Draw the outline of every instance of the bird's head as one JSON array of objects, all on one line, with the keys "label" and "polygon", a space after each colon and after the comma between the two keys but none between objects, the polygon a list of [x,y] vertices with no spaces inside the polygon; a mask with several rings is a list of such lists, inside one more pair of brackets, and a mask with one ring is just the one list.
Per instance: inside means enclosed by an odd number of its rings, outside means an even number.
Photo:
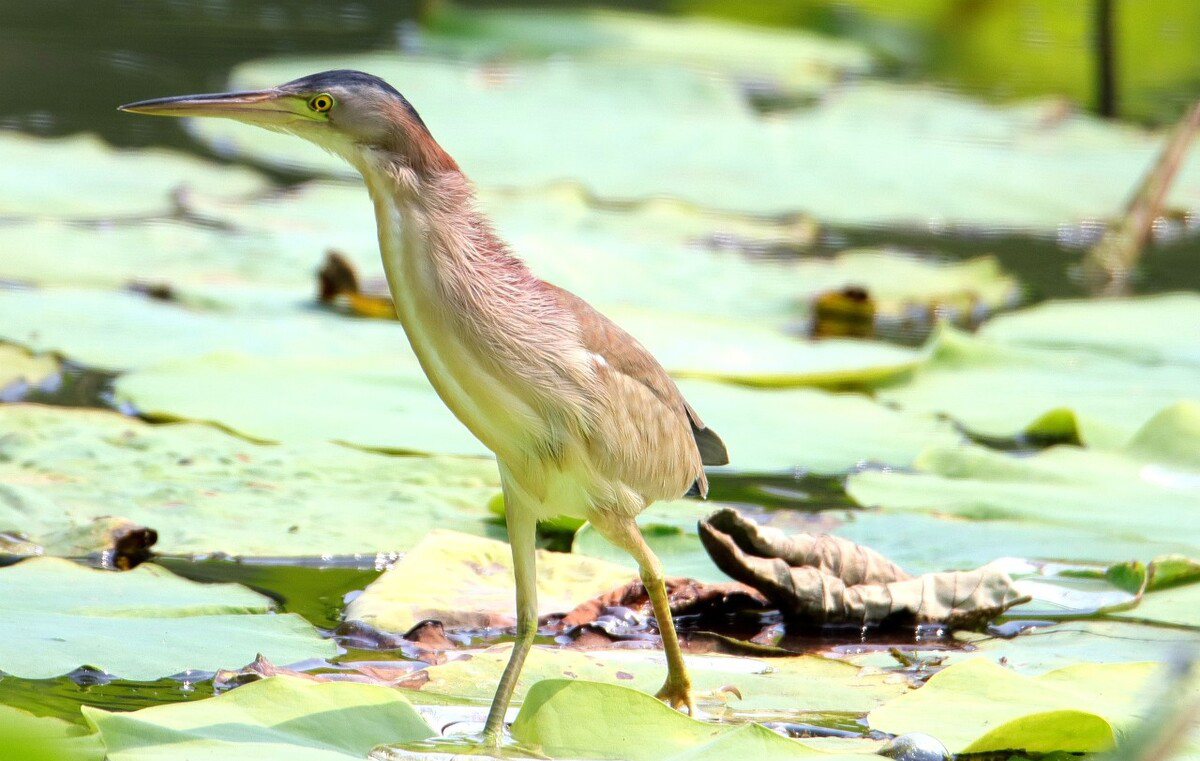
[{"label": "bird's head", "polygon": [[333,70],[310,75],[264,90],[178,96],[141,101],[120,106],[121,111],[155,115],[189,117],[220,117],[299,136],[357,164],[365,152],[375,150],[388,151],[419,165],[419,169],[453,169],[453,162],[434,142],[421,118],[401,93],[379,77],[353,70]]}]

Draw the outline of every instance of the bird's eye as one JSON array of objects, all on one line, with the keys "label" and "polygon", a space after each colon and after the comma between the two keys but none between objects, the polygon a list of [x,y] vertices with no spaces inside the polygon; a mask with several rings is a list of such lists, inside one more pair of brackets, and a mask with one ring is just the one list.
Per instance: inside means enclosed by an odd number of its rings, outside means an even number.
[{"label": "bird's eye", "polygon": [[330,95],[322,93],[311,98],[308,103],[309,106],[313,111],[322,113],[327,112],[334,106],[334,100]]}]

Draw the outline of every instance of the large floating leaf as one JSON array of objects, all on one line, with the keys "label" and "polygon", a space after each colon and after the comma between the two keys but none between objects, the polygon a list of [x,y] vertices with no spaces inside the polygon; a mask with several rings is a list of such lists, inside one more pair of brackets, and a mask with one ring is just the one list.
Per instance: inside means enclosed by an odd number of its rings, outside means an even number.
[{"label": "large floating leaf", "polygon": [[1200,365],[1200,342],[1196,338],[1194,327],[1200,323],[1200,293],[1174,293],[1140,298],[1050,302],[1017,312],[1000,316],[988,322],[981,331],[982,335],[994,341],[1052,348],[1085,348],[1151,364],[1163,362]]},{"label": "large floating leaf", "polygon": [[112,713],[89,707],[83,709],[85,716],[101,735],[110,761],[175,761],[179,759],[226,759],[230,761],[340,761],[363,759],[375,745],[419,741],[436,734],[400,693],[383,687],[351,683],[317,682],[282,676],[247,684],[217,697],[173,705],[156,706],[129,713]]},{"label": "large floating leaf", "polygon": [[145,565],[124,573],[93,570],[62,559],[34,558],[0,570],[0,596],[4,601],[5,615],[0,618],[0,670],[21,678],[42,679],[64,674],[85,665],[132,680],[153,680],[190,669],[209,671],[245,663],[259,653],[284,664],[334,654],[335,648],[298,615],[261,615],[272,608],[270,600],[237,584],[203,585],[184,580],[157,566]]},{"label": "large floating leaf", "polygon": [[[787,716],[794,721],[798,714],[830,712],[862,713],[909,689],[905,679],[864,671],[847,663],[811,656],[764,659],[715,655],[685,655],[685,661],[702,710],[711,710],[723,703],[730,715],[744,717]],[[523,699],[527,689],[543,679],[575,678],[620,685],[653,694],[661,687],[666,671],[663,653],[635,650],[575,651],[538,647],[533,648],[519,679],[516,699]],[[510,647],[503,645],[472,653],[416,673],[409,681],[421,683],[421,691],[481,701],[490,700],[509,655]],[[719,691],[726,686],[735,686],[744,698],[737,699]]]},{"label": "large floating leaf", "polygon": [[[581,183],[603,198],[628,200],[667,195],[706,207],[758,214],[801,210],[821,219],[851,224],[937,222],[1042,228],[1083,218],[1115,216],[1156,152],[1159,138],[1080,115],[1047,117],[1050,106],[991,107],[935,90],[878,85],[846,87],[809,110],[768,119],[752,115],[729,86],[680,69],[671,70],[569,61],[480,66],[409,59],[393,54],[378,53],[355,57],[266,60],[243,65],[232,75],[234,87],[264,87],[333,66],[348,66],[374,72],[396,85],[416,105],[435,135],[477,182],[490,187],[538,187],[564,179]],[[220,120],[200,120],[193,128],[212,146],[273,163],[346,176],[350,170],[293,139]],[[1200,158],[1192,157],[1167,203],[1184,209],[1200,206]],[[488,130],[476,129],[481,114],[487,114]]]},{"label": "large floating leaf", "polygon": [[821,91],[849,75],[866,73],[871,62],[868,53],[853,42],[823,38],[801,30],[782,30],[695,18],[665,18],[648,14],[591,9],[558,12],[541,9],[496,10],[463,12],[444,7],[431,19],[430,29],[423,39],[424,48],[441,54],[474,58],[536,58],[569,56],[576,59],[673,64],[706,68],[736,76],[768,78],[784,84],[791,93]]},{"label": "large floating leaf", "polygon": [[[887,511],[916,511],[983,522],[1019,522],[1032,531],[1101,532],[1119,541],[1143,543],[1155,552],[1166,545],[1173,551],[1195,556],[1200,554],[1200,537],[1178,529],[1195,520],[1196,505],[1200,503],[1200,469],[1196,462],[1176,459],[1174,451],[1194,453],[1200,446],[1200,426],[1180,425],[1200,418],[1200,405],[1185,402],[1162,411],[1146,424],[1124,451],[1097,451],[1062,445],[1020,459],[980,447],[932,448],[917,458],[914,473],[868,471],[851,476],[846,489],[862,505],[880,505]],[[1059,546],[1041,555],[1047,559],[1110,562],[1128,558],[1095,555],[1096,545],[1086,542],[1079,546],[1058,536]],[[940,550],[954,543],[955,531],[951,525],[937,542]],[[1190,432],[1190,438],[1160,436],[1161,431]],[[1008,546],[993,540],[996,554],[1012,552]]]},{"label": "large floating leaf", "polygon": [[83,553],[106,549],[112,537],[88,529],[114,515],[158,530],[158,550],[175,554],[224,552],[237,555],[305,556],[403,550],[415,544],[429,528],[447,525],[481,534],[503,532],[492,520],[485,504],[500,489],[494,463],[485,459],[399,458],[361,452],[321,442],[272,446],[254,444],[207,426],[192,424],[152,426],[114,413],[23,405],[0,406],[0,517],[0,531],[20,532],[52,553]]},{"label": "large floating leaf", "polygon": [[[346,609],[346,619],[362,621],[378,629],[405,632],[421,620],[436,619],[446,625],[480,629],[515,625],[516,620],[511,547],[504,542],[471,536],[454,531],[435,530],[427,534],[405,557],[368,586]],[[538,616],[567,612],[589,599],[630,581],[633,575],[627,568],[576,555],[539,550],[537,560]]]},{"label": "large floating leaf", "polygon": [[107,217],[111,216],[165,214],[174,208],[172,193],[178,190],[223,197],[240,197],[265,190],[269,184],[262,176],[245,168],[225,167],[185,154],[162,150],[114,150],[90,134],[52,140],[0,130],[0,152],[6,159],[0,163],[0,216]]},{"label": "large floating leaf", "polygon": [[548,679],[533,686],[512,727],[513,736],[526,746],[536,748],[553,758],[600,758],[627,761],[717,761],[733,758],[752,758],[758,761],[790,761],[794,759],[820,759],[824,761],[856,758],[865,761],[879,757],[868,754],[831,754],[815,750],[754,723],[735,726],[698,721],[683,715],[642,692],[614,685],[565,679]]},{"label": "large floating leaf", "polygon": [[926,445],[952,446],[961,439],[949,425],[929,417],[896,411],[857,394],[837,394],[808,389],[756,390],[697,380],[682,380],[678,385],[683,394],[709,425],[721,435],[730,453],[732,470],[760,472],[796,469],[821,474],[844,473],[863,464],[873,463],[906,468]]},{"label": "large floating leaf", "polygon": [[[887,250],[849,251],[834,257],[753,257],[755,250],[792,250],[807,247],[814,230],[810,223],[710,213],[678,202],[656,200],[618,211],[595,208],[578,189],[560,188],[552,191],[532,193],[480,192],[481,207],[492,217],[500,234],[537,275],[605,308],[627,305],[670,312],[777,319],[798,316],[816,294],[853,285],[868,289],[880,314],[899,317],[915,306],[923,309],[945,304],[966,310],[979,306],[995,309],[1017,298],[1018,284],[988,256],[961,262],[936,261]],[[282,249],[277,257],[255,250],[254,266],[286,283],[312,267],[295,267],[296,252],[307,252],[311,262],[325,246],[340,249],[364,275],[382,274],[371,204],[362,185],[313,182],[281,195],[269,196],[252,203],[196,202],[196,212],[268,236]]]},{"label": "large floating leaf", "polygon": [[921,689],[900,697],[871,712],[868,719],[872,728],[892,733],[923,732],[935,735],[953,753],[1025,750],[1033,753],[1066,752],[1099,752],[1112,748],[1118,731],[1130,725],[1148,705],[1142,690],[1151,685],[1159,666],[1151,663],[1111,664],[1083,664],[1054,671],[1035,678],[1018,675],[981,657],[957,663],[934,675]]},{"label": "large floating leaf", "polygon": [[53,717],[37,717],[19,709],[0,703],[0,757],[14,761],[104,761],[104,749],[99,737],[93,733],[88,733],[81,727]]},{"label": "large floating leaf", "polygon": [[983,436],[1005,438],[1026,434],[1054,437],[1076,437],[1090,446],[1120,447],[1158,410],[1182,399],[1200,399],[1200,367],[1138,364],[1086,351],[1053,350],[1011,346],[973,337],[944,327],[935,340],[931,358],[915,371],[909,382],[880,391],[879,398],[909,410],[948,415],[972,432]]},{"label": "large floating leaf", "polygon": [[288,359],[219,354],[160,365],[120,377],[115,384],[117,393],[143,413],[157,419],[211,421],[253,439],[271,441],[330,440],[388,452],[477,455],[491,454],[445,407],[409,354],[407,364],[400,357]]},{"label": "large floating leaf", "polygon": [[973,651],[949,653],[950,662],[983,656],[1024,674],[1036,675],[1049,670],[1082,663],[1132,663],[1150,661],[1166,662],[1191,648],[1200,647],[1200,633],[1171,628],[1110,621],[1071,621],[1052,626],[1029,629],[1010,639],[979,634],[961,633],[958,638],[973,645]]},{"label": "large floating leaf", "polygon": [[36,385],[59,372],[59,362],[52,355],[35,355],[20,347],[0,343],[0,390],[14,383],[21,383]]}]

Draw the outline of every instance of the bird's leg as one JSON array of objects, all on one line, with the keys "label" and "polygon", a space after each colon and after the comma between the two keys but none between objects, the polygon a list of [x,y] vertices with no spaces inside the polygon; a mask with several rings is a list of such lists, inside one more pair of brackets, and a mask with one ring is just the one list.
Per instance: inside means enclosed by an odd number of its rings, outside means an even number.
[{"label": "bird's leg", "polygon": [[670,609],[662,564],[646,542],[633,519],[595,514],[588,518],[605,538],[628,552],[639,565],[641,579],[646,588],[660,633],[667,661],[668,674],[662,688],[656,693],[656,697],[667,702],[671,707],[686,709],[689,715],[696,717],[697,713],[691,691],[691,687]]},{"label": "bird's leg", "polygon": [[537,631],[537,596],[535,563],[536,520],[532,511],[521,508],[511,489],[504,488],[507,529],[512,550],[516,585],[517,634],[508,663],[502,675],[485,724],[484,742],[493,746],[499,745],[505,716],[524,662]]}]

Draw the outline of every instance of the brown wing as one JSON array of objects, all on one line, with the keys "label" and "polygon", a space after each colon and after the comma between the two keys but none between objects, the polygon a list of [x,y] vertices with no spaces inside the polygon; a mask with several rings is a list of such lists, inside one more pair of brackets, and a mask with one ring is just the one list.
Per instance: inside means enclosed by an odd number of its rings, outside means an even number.
[{"label": "brown wing", "polygon": [[[603,358],[609,368],[639,383],[651,392],[655,397],[689,424],[695,444],[703,465],[723,465],[729,462],[727,451],[720,437],[705,425],[701,418],[682,396],[674,382],[653,356],[644,347],[625,331],[574,294],[554,286],[548,286],[556,292],[563,306],[576,316],[582,330],[582,337],[585,348]],[[707,492],[706,479],[701,471],[697,479],[701,495]]]}]

